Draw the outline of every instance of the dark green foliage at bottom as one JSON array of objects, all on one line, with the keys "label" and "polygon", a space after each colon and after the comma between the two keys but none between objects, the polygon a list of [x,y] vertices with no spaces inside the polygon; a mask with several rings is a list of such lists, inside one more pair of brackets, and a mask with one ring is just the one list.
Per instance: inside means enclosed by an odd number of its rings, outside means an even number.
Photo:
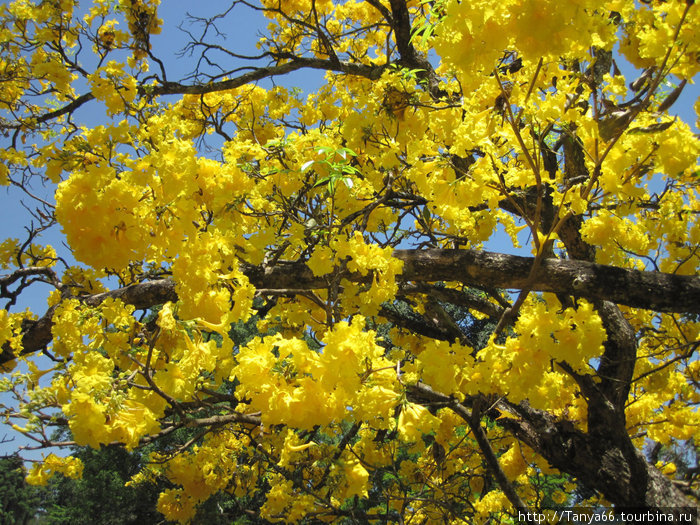
[{"label": "dark green foliage at bottom", "polygon": [[74,451],[74,456],[82,460],[84,465],[83,478],[79,480],[72,480],[59,475],[52,478],[43,495],[42,507],[45,511],[38,521],[43,525],[120,525],[156,523],[162,522],[162,516],[155,509],[159,491],[158,487],[147,485],[136,487],[128,487],[124,484],[140,470],[140,455],[115,447],[105,447],[100,450],[81,448]]},{"label": "dark green foliage at bottom", "polygon": [[40,497],[37,489],[26,484],[25,479],[25,472],[22,459],[16,455],[0,458],[0,525],[24,525],[29,524],[37,509]]}]

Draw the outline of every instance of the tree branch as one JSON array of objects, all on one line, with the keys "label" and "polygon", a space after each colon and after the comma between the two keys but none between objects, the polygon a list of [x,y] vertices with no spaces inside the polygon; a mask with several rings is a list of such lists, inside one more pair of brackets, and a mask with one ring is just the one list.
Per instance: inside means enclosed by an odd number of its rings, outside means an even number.
[{"label": "tree branch", "polygon": [[497,421],[500,425],[547,460],[552,466],[581,480],[587,487],[596,488],[613,504],[621,506],[638,506],[652,509],[664,507],[694,506],[694,501],[689,499],[635,449],[626,433],[611,433],[609,429],[589,429],[587,434],[574,427],[571,421],[558,419],[551,414],[533,408],[525,401],[515,405],[502,401],[504,414],[517,414],[517,417],[502,417]]},{"label": "tree branch", "polygon": [[[481,410],[476,406],[470,411],[455,399],[435,391],[429,386],[423,383],[418,383],[410,387],[411,391],[418,393],[422,397],[444,403],[467,423],[470,428],[486,462],[489,470],[496,480],[515,510],[526,514],[530,511],[526,504],[519,496],[513,484],[502,469],[485,432],[481,426]],[[482,397],[474,400],[475,405],[481,405]]]},{"label": "tree branch", "polygon": [[343,61],[337,62],[327,59],[299,57],[293,55],[277,57],[283,59],[288,58],[289,62],[282,64],[257,68],[234,78],[200,85],[189,85],[173,82],[165,82],[161,85],[154,86],[150,93],[154,95],[193,94],[203,94],[228,90],[243,86],[265,78],[282,75],[305,68],[340,72],[364,77],[374,80],[378,79],[384,70],[384,66],[371,66]]},{"label": "tree branch", "polygon": [[[403,273],[396,278],[401,282],[424,282],[445,281],[460,282],[468,286],[492,287],[504,289],[520,289],[528,285],[531,290],[575,295],[594,301],[601,300],[634,307],[664,312],[700,313],[700,277],[641,271],[572,260],[544,259],[531,281],[527,281],[534,258],[474,250],[431,250],[396,250],[393,255],[404,263]],[[270,289],[320,289],[328,287],[325,276],[315,276],[305,263],[280,261],[273,267],[244,265],[244,272],[255,287]],[[138,309],[143,309],[177,299],[174,282],[169,278],[132,285],[112,291],[83,298],[87,305],[97,305],[108,297],[118,298]],[[51,309],[24,333],[22,354],[34,353],[50,344],[53,309]],[[340,276],[358,282],[370,282],[374,277],[345,271]],[[15,357],[7,342],[0,356],[0,366]]]},{"label": "tree branch", "polygon": [[[139,95],[144,96],[194,94],[203,94],[231,90],[266,78],[284,75],[291,72],[305,68],[340,72],[363,77],[373,80],[379,79],[386,66],[372,66],[344,61],[336,61],[327,59],[300,57],[291,54],[287,56],[276,56],[277,59],[288,59],[287,63],[262,67],[256,67],[251,71],[230,79],[202,84],[186,84],[166,81],[159,85],[151,86],[139,86]],[[68,104],[58,109],[43,114],[36,117],[36,122],[42,123],[72,112],[95,98],[91,91],[80,96]]]}]

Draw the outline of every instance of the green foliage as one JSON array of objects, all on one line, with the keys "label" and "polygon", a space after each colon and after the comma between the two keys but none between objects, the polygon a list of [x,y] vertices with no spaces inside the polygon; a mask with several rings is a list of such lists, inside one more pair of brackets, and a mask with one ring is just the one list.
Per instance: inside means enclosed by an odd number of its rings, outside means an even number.
[{"label": "green foliage", "polygon": [[314,186],[314,188],[328,184],[328,189],[330,194],[334,194],[337,182],[342,181],[349,187],[352,187],[352,180],[350,176],[360,174],[357,168],[349,164],[349,157],[357,157],[356,153],[346,147],[335,149],[328,147],[318,147],[316,150],[318,154],[327,156],[321,160],[310,160],[302,165],[302,172],[315,165],[317,168],[321,167],[328,175],[318,180]]},{"label": "green foliage", "polygon": [[129,487],[124,485],[141,469],[141,454],[128,452],[121,448],[108,446],[98,450],[86,447],[78,449],[74,453],[84,464],[83,479],[74,480],[61,476],[53,477],[43,495],[42,505],[44,513],[40,520],[41,525],[119,525],[157,523],[163,519],[155,509],[160,487],[154,486]]},{"label": "green foliage", "polygon": [[22,460],[17,454],[8,457],[0,458],[0,524],[5,525],[24,525],[29,523],[34,515],[39,503],[39,491],[25,483],[25,471]]},{"label": "green foliage", "polygon": [[424,47],[433,35],[434,36],[435,29],[439,22],[444,16],[445,0],[422,0],[418,3],[424,11],[423,19],[422,23],[416,24],[411,36],[411,42],[416,43]]}]

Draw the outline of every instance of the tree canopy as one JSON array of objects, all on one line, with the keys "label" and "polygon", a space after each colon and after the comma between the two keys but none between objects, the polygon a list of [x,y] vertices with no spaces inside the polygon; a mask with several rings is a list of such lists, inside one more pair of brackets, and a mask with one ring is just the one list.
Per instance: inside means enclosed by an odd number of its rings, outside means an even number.
[{"label": "tree canopy", "polygon": [[[223,491],[251,504],[250,512],[265,521],[465,523],[566,502],[648,507],[693,506],[698,502],[697,467],[677,474],[674,462],[657,452],[698,436],[700,300],[699,137],[674,112],[700,69],[700,15],[693,1],[420,0],[275,0],[222,2],[219,14],[191,12],[181,21],[156,0],[16,0],[0,5],[0,126],[7,146],[0,154],[0,179],[14,199],[22,195],[32,214],[24,236],[0,243],[0,296],[7,301],[0,313],[5,419],[40,448],[121,445],[131,451],[188,429],[192,438],[160,448],[130,483],[165,482],[157,507],[167,520],[187,522],[203,502]],[[80,457],[51,454],[32,468],[27,480],[43,485],[54,473],[80,477]],[[256,53],[237,48],[236,25],[246,14],[263,18]],[[41,282],[50,286],[45,311],[14,311]],[[161,31],[180,24],[187,40],[179,57],[158,42]],[[315,73],[316,88],[301,91],[283,83],[293,71]],[[253,320],[260,335],[241,343],[233,332]],[[70,429],[70,440],[55,440],[55,427]]]},{"label": "tree canopy", "polygon": [[25,480],[25,472],[22,460],[17,454],[5,457],[0,457],[0,494],[2,494],[2,502],[0,506],[0,522],[7,525],[25,525],[29,523],[34,514],[39,503],[40,497],[38,489],[27,484]]}]

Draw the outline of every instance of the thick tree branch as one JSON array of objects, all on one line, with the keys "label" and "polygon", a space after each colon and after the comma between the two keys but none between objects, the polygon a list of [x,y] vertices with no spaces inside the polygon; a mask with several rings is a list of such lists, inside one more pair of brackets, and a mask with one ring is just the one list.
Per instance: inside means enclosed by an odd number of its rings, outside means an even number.
[{"label": "thick tree branch", "polygon": [[[596,264],[582,261],[545,259],[535,275],[532,290],[576,295],[594,300],[599,299],[634,307],[670,312],[700,313],[700,278],[634,270]],[[428,250],[420,252],[400,251],[394,255],[404,260],[404,279],[417,281],[456,280],[468,285],[477,285],[508,289],[522,289],[526,284],[534,258],[471,250]]]},{"label": "thick tree branch", "polygon": [[111,291],[89,296],[84,299],[85,303],[91,306],[97,306],[105,300],[109,298],[122,300],[124,303],[132,305],[137,309],[143,309],[147,308],[170,301],[177,301],[177,295],[175,291],[175,285],[173,281],[168,279],[160,279],[162,280],[148,281],[131,285]]},{"label": "thick tree branch", "polygon": [[[384,70],[385,66],[372,66],[344,61],[337,61],[326,59],[291,56],[277,58],[288,59],[286,63],[264,67],[255,67],[250,71],[230,79],[202,84],[185,84],[177,82],[164,82],[160,85],[139,87],[139,93],[143,96],[197,94],[212,93],[234,89],[263,79],[282,75],[305,68],[339,72],[364,77],[373,80],[379,79]],[[42,123],[72,112],[88,102],[95,99],[93,93],[89,92],[80,96],[68,104],[58,109],[43,114],[36,117],[36,122]]]},{"label": "thick tree branch", "polygon": [[464,307],[482,312],[488,316],[498,318],[503,314],[504,307],[493,303],[485,297],[478,296],[473,293],[466,293],[455,289],[435,286],[423,283],[412,283],[401,286],[401,293],[408,294],[416,293],[427,294],[442,302]]},{"label": "thick tree branch", "polygon": [[[397,278],[402,282],[417,282],[454,281],[470,286],[492,287],[506,289],[520,289],[528,285],[531,290],[575,295],[594,301],[600,300],[634,307],[666,312],[700,313],[700,277],[640,271],[596,264],[584,261],[544,259],[531,281],[527,281],[534,258],[473,250],[432,250],[396,250],[393,255],[404,262],[403,273]],[[244,271],[253,285],[259,288],[274,289],[322,289],[328,287],[325,276],[315,276],[304,263],[279,261],[275,267],[247,266]],[[164,279],[131,285],[120,289],[83,298],[87,304],[96,305],[108,297],[118,298],[141,309],[177,299],[174,282]],[[36,352],[50,343],[53,311],[49,311],[29,328],[23,335],[23,354]],[[346,272],[342,277],[359,282],[370,282],[373,277]],[[0,365],[14,358],[13,353],[6,344],[0,357]]]},{"label": "thick tree branch", "polygon": [[405,66],[411,68],[419,69],[418,77],[422,80],[426,80],[428,84],[428,89],[431,95],[435,99],[439,99],[449,95],[445,91],[439,88],[439,79],[436,74],[432,65],[426,57],[421,55],[415,48],[411,42],[411,38],[413,30],[406,0],[390,0],[391,12],[391,18],[387,17],[387,21],[392,25],[393,31],[399,54],[401,58],[400,63]]},{"label": "thick tree branch", "polygon": [[450,341],[454,339],[451,335],[433,324],[429,324],[422,316],[414,315],[416,316],[406,315],[401,313],[392,308],[386,307],[382,307],[379,312],[382,317],[399,327],[406,329],[412,333],[438,340]]},{"label": "thick tree branch", "polygon": [[173,82],[166,82],[153,88],[148,92],[154,95],[203,94],[228,90],[250,84],[262,79],[282,75],[305,68],[340,72],[368,78],[374,80],[378,79],[384,70],[385,66],[371,66],[343,61],[337,62],[327,59],[299,57],[292,55],[286,57],[279,57],[290,59],[286,63],[265,67],[256,68],[235,78],[198,85],[189,85]]},{"label": "thick tree branch", "polygon": [[[587,433],[577,429],[571,421],[559,419],[547,412],[532,408],[527,401],[515,404],[502,399],[495,406],[505,417],[498,417],[498,424],[545,459],[554,467],[579,479],[588,487],[598,489],[610,502],[621,506],[655,508],[663,507],[694,506],[694,501],[690,499],[644,458],[633,445],[623,423],[614,425],[620,431],[616,432],[611,428],[589,428]],[[473,404],[472,413],[467,409],[465,404],[434,390],[426,384],[419,383],[408,388],[409,397],[415,402],[443,403],[466,421],[478,439],[481,450],[485,455],[490,469],[513,505],[518,508],[519,499],[512,485],[502,472],[494,455],[490,457],[488,441],[484,435],[479,436],[476,431],[481,429],[473,413],[486,400],[480,396],[468,398],[466,404]]]},{"label": "thick tree branch", "polygon": [[86,103],[96,98],[90,91],[80,96],[68,104],[56,110],[41,115],[36,118],[36,123],[42,123],[57,118],[66,114],[71,113]]},{"label": "thick tree branch", "polygon": [[587,486],[598,490],[611,502],[619,506],[655,508],[665,507],[694,506],[695,502],[689,499],[635,449],[627,434],[611,433],[609,429],[589,429],[588,434],[576,429],[570,421],[557,419],[551,414],[532,408],[526,401],[514,406],[504,401],[504,413],[518,416],[499,418],[499,424],[543,457],[554,467],[575,476]]},{"label": "thick tree branch", "polygon": [[42,275],[52,280],[56,280],[55,274],[51,268],[45,267],[35,267],[28,267],[20,268],[14,271],[9,275],[0,277],[0,288],[6,287],[23,278],[31,276]]},{"label": "thick tree branch", "polygon": [[[584,261],[545,259],[535,273],[532,282],[527,282],[534,258],[474,250],[450,250],[431,249],[427,250],[396,250],[393,255],[404,262],[403,274],[397,278],[403,282],[457,281],[469,286],[492,287],[506,289],[521,289],[530,284],[530,290],[574,295],[592,300],[606,300],[623,305],[665,312],[700,313],[700,277],[641,271],[597,264]],[[325,276],[316,277],[304,263],[281,263],[273,268],[252,267],[245,270],[254,285],[268,288],[326,288]],[[357,281],[369,282],[373,276],[348,275],[344,276]]]},{"label": "thick tree branch", "polygon": [[597,372],[601,379],[600,388],[606,399],[612,403],[620,412],[624,414],[624,407],[627,400],[635,366],[637,351],[637,342],[634,329],[625,317],[618,306],[608,301],[600,301],[595,304],[609,338],[604,342],[605,352],[601,357]]}]

